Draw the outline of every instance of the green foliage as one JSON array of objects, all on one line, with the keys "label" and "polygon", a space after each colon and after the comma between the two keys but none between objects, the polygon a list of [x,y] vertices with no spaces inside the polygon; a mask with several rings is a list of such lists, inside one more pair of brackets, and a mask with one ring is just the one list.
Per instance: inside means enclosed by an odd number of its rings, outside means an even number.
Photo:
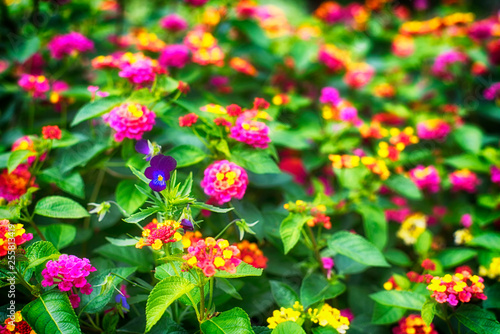
[{"label": "green foliage", "polygon": [[78,203],[68,198],[59,196],[50,196],[44,198],[37,202],[35,209],[35,213],[39,215],[48,217],[57,218],[72,219],[85,217],[89,216],[88,212]]},{"label": "green foliage", "polygon": [[350,258],[359,263],[369,266],[387,267],[389,265],[380,251],[371,243],[362,237],[345,231],[341,231],[332,235],[328,241],[328,247],[334,251]]},{"label": "green foliage", "polygon": [[172,303],[181,296],[190,291],[194,288],[194,284],[187,280],[181,277],[167,277],[158,283],[151,292],[148,298],[146,309],[147,322],[146,331],[147,333],[156,324],[163,315],[168,307]]},{"label": "green foliage", "polygon": [[284,253],[286,254],[296,245],[300,238],[302,229],[304,225],[308,220],[312,218],[311,216],[307,216],[296,214],[290,213],[288,217],[283,220],[280,227],[280,234],[284,247]]},{"label": "green foliage", "polygon": [[216,317],[207,320],[201,324],[202,333],[207,334],[249,334],[253,333],[249,317],[241,308],[234,308],[232,309],[221,313]]},{"label": "green foliage", "polygon": [[32,329],[38,333],[71,334],[75,334],[82,333],[75,313],[70,303],[68,296],[64,293],[56,290],[52,290],[45,293],[25,306],[22,310],[23,317],[32,328]]}]

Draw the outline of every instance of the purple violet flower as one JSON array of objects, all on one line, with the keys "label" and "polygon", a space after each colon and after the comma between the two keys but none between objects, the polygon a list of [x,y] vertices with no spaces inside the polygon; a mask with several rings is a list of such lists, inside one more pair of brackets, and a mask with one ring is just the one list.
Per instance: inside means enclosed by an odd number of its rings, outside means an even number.
[{"label": "purple violet flower", "polygon": [[160,154],[153,157],[150,162],[150,167],[146,168],[145,173],[146,177],[152,181],[148,184],[153,191],[159,192],[163,191],[166,187],[166,183],[170,178],[170,173],[176,168],[177,164],[176,160],[170,156],[165,156]]}]

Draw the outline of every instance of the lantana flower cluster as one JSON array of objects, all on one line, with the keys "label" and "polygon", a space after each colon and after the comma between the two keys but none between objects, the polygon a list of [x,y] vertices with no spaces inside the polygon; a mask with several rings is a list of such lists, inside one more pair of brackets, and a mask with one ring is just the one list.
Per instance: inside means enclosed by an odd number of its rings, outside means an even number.
[{"label": "lantana flower cluster", "polygon": [[278,324],[288,321],[292,321],[297,323],[302,324],[306,318],[310,319],[312,323],[317,324],[322,327],[333,327],[338,333],[345,334],[348,329],[349,329],[350,321],[348,317],[343,315],[340,310],[332,307],[328,304],[323,304],[321,308],[310,308],[304,313],[304,308],[297,300],[291,308],[282,307],[278,310],[273,311],[273,316],[267,319],[268,327],[272,329],[276,328]]},{"label": "lantana flower cluster", "polygon": [[330,217],[326,215],[327,208],[324,204],[320,204],[316,205],[312,203],[306,202],[302,200],[297,200],[297,201],[284,204],[285,209],[292,213],[297,213],[304,214],[312,216],[307,222],[308,226],[312,227],[317,226],[321,226],[327,229],[331,229],[332,225],[331,224]]},{"label": "lantana flower cluster", "polygon": [[215,240],[212,236],[193,244],[187,249],[188,253],[182,257],[189,267],[196,267],[201,269],[206,277],[213,277],[217,271],[225,271],[229,273],[235,273],[237,266],[242,262],[239,258],[240,250],[235,246],[231,246],[227,240],[221,239]]},{"label": "lantana flower cluster", "polygon": [[204,177],[201,182],[201,186],[206,194],[216,203],[220,205],[228,202],[233,198],[242,199],[245,193],[248,183],[248,176],[245,170],[241,167],[235,164],[226,160],[215,161],[215,162],[207,167],[204,172]]},{"label": "lantana flower cluster", "polygon": [[421,316],[413,314],[403,318],[398,322],[398,326],[393,328],[393,334],[438,334],[433,324],[427,325],[425,323]]},{"label": "lantana flower cluster", "polygon": [[145,246],[151,246],[155,250],[160,250],[165,244],[169,243],[176,242],[182,239],[182,234],[178,231],[181,226],[179,222],[172,220],[167,220],[161,223],[155,218],[149,223],[144,227],[142,234],[142,238],[136,243],[135,248],[141,248]]},{"label": "lantana flower cluster", "polygon": [[[26,233],[26,231],[23,224],[16,223],[12,223],[6,219],[2,219],[0,222],[0,257],[7,255],[8,251],[15,251],[21,245],[34,238],[32,233]],[[9,239],[14,241],[12,244]]]},{"label": "lantana flower cluster", "polygon": [[50,52],[52,57],[56,59],[61,59],[66,56],[73,56],[79,53],[91,52],[94,48],[94,43],[89,39],[83,35],[77,32],[73,32],[63,35],[59,35],[55,37],[48,43],[47,47]]},{"label": "lantana flower cluster", "polygon": [[265,269],[267,266],[268,259],[261,250],[256,243],[252,243],[246,240],[244,240],[234,245],[238,248],[240,252],[238,256],[242,261],[255,267],[256,268],[260,268]]},{"label": "lantana flower cluster", "polygon": [[4,321],[4,326],[0,325],[0,334],[36,334],[34,330],[30,326],[22,317],[21,311],[17,311],[14,315],[14,321],[9,317]]},{"label": "lantana flower cluster", "polygon": [[426,230],[427,224],[427,218],[424,214],[420,213],[415,213],[406,218],[402,224],[401,224],[400,228],[397,233],[397,237],[403,240],[406,245],[410,245],[415,244],[419,236]]},{"label": "lantana flower cluster", "polygon": [[114,108],[108,113],[103,116],[103,120],[110,125],[110,126],[115,132],[114,137],[117,142],[121,142],[126,138],[141,140],[144,133],[151,131],[156,122],[155,120],[156,116],[154,112],[150,110],[145,106],[133,103],[124,103]]},{"label": "lantana flower cluster", "polygon": [[43,277],[42,286],[47,287],[54,285],[57,285],[60,291],[66,292],[70,292],[69,298],[74,309],[77,308],[80,302],[80,298],[76,293],[78,288],[82,294],[89,295],[92,293],[93,289],[91,285],[87,281],[86,277],[92,272],[96,271],[96,268],[91,265],[90,261],[86,258],[79,258],[73,255],[62,254],[57,260],[51,260],[47,262],[46,267],[41,273]]},{"label": "lantana flower cluster", "polygon": [[491,261],[488,267],[482,266],[479,267],[479,274],[482,276],[486,276],[491,279],[494,279],[499,278],[500,280],[500,257],[494,257]]},{"label": "lantana flower cluster", "polygon": [[456,273],[453,275],[448,274],[442,277],[434,277],[426,288],[432,292],[431,297],[435,299],[439,303],[447,303],[453,307],[457,306],[459,302],[466,303],[470,302],[474,298],[482,300],[486,300],[487,298],[483,291],[485,287],[483,278],[476,275],[472,275],[466,271],[462,271],[462,273]]}]

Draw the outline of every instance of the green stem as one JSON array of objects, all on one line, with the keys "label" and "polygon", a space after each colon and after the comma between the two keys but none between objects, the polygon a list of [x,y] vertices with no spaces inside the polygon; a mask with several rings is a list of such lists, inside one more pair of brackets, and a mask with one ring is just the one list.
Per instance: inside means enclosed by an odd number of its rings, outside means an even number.
[{"label": "green stem", "polygon": [[36,106],[35,105],[34,99],[33,98],[29,104],[29,129],[32,133],[34,129],[34,123]]},{"label": "green stem", "polygon": [[31,215],[29,213],[26,208],[23,209],[25,217],[20,219],[22,219],[22,220],[29,223],[35,230],[37,234],[40,238],[42,241],[46,241],[46,239],[41,231],[38,227],[33,220]]},{"label": "green stem", "polygon": [[240,219],[235,219],[225,226],[223,230],[215,237],[216,240],[220,238],[228,228],[234,224],[235,222],[239,220]]},{"label": "green stem", "polygon": [[205,297],[204,284],[202,284],[198,287],[200,287],[200,313],[199,318],[200,326],[203,321],[205,316]]},{"label": "green stem", "polygon": [[324,275],[327,276],[327,273],[323,265],[323,264],[319,250],[318,246],[311,227],[308,224],[306,229],[309,235],[313,248],[314,253],[317,261],[318,261],[319,266],[321,269]]},{"label": "green stem", "polygon": [[444,319],[450,332],[450,334],[455,334],[455,331],[454,331],[450,321],[450,316],[448,314],[447,309],[445,304],[441,304],[443,309],[443,314],[444,312],[445,319]]},{"label": "green stem", "polygon": [[211,277],[209,280],[209,300],[207,309],[210,310],[212,307],[213,296],[214,286],[214,277]]},{"label": "green stem", "polygon": [[[189,291],[188,293],[187,291],[186,295],[190,301],[196,313],[198,319],[199,317],[200,319],[200,314],[196,306],[197,305],[194,301]],[[171,265],[174,271],[178,277],[181,277],[174,264],[172,263],[174,262],[170,262]]]},{"label": "green stem", "polygon": [[33,294],[33,290],[34,288],[29,283],[25,281],[23,276],[17,271],[17,268],[15,268],[15,274],[17,278],[18,278],[20,283],[28,289],[29,292]]},{"label": "green stem", "polygon": [[[106,172],[104,168],[103,168],[99,170],[99,171],[93,191],[90,198],[89,203],[94,203],[96,200],[98,195]],[[83,223],[83,227],[85,230],[89,229],[90,225],[90,216],[86,217]],[[87,251],[88,241],[85,241],[83,245],[83,255],[85,256]]]}]

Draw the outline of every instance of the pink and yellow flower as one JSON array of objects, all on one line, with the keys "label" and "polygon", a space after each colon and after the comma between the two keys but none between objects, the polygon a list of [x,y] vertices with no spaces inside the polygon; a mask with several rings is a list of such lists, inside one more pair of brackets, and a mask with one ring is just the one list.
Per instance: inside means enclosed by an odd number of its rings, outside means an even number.
[{"label": "pink and yellow flower", "polygon": [[420,139],[433,140],[437,140],[442,141],[446,139],[451,130],[451,126],[442,119],[432,119],[424,121],[417,123],[417,134]]},{"label": "pink and yellow flower", "polygon": [[38,75],[22,74],[20,80],[19,78],[18,84],[22,89],[26,91],[34,98],[40,99],[41,98],[45,98],[46,94],[50,89],[49,81],[45,76],[41,75],[37,76]]},{"label": "pink and yellow flower", "polygon": [[233,198],[242,199],[245,193],[248,183],[248,177],[246,171],[242,168],[234,163],[224,160],[216,161],[205,169],[204,177],[201,183],[201,186],[206,194],[212,198],[217,204],[221,205],[229,201]]},{"label": "pink and yellow flower", "polygon": [[415,168],[409,171],[409,175],[412,180],[417,186],[420,190],[426,190],[432,193],[439,192],[441,179],[435,167],[431,166],[425,167],[420,165]]},{"label": "pink and yellow flower", "polygon": [[231,128],[229,137],[241,142],[245,143],[255,148],[260,148],[264,149],[268,147],[271,140],[269,137],[269,127],[264,123],[251,118],[250,118],[248,113],[245,113],[238,117],[235,125]]},{"label": "pink and yellow flower", "polygon": [[143,133],[150,131],[154,127],[156,114],[144,106],[139,104],[129,103],[125,103],[114,108],[107,114],[103,115],[103,120],[111,126],[115,131],[114,137],[117,142],[121,142],[124,138],[137,139],[137,140],[142,139]]},{"label": "pink and yellow flower", "polygon": [[467,169],[461,169],[463,170],[458,170],[450,174],[449,178],[452,185],[452,190],[456,192],[462,190],[470,193],[474,193],[477,187],[480,183],[480,181],[476,174]]},{"label": "pink and yellow flower", "polygon": [[[26,233],[23,224],[18,224],[12,223],[6,219],[2,219],[0,222],[0,257],[7,255],[8,251],[14,251],[21,245],[33,238],[33,233]],[[10,243],[9,239],[15,241]]]},{"label": "pink and yellow flower", "polygon": [[485,285],[483,284],[484,280],[481,276],[473,275],[466,271],[462,271],[462,273],[456,273],[453,275],[448,274],[442,277],[435,276],[431,281],[431,282],[426,288],[432,292],[431,298],[433,298],[439,303],[447,303],[451,306],[457,306],[459,302],[466,303],[470,302],[474,298],[484,300],[488,299],[483,292]]},{"label": "pink and yellow flower", "polygon": [[200,240],[188,248],[188,253],[182,257],[190,268],[196,267],[201,269],[206,277],[213,277],[217,271],[225,271],[229,273],[235,273],[237,266],[242,262],[238,257],[240,253],[239,249],[235,246],[230,246],[228,241],[224,239],[215,240],[213,237],[209,237],[204,240]]},{"label": "pink and yellow flower", "polygon": [[142,238],[135,244],[136,248],[141,248],[145,246],[151,246],[155,250],[160,250],[163,246],[165,244],[182,240],[182,235],[178,231],[181,227],[180,223],[176,221],[169,220],[159,223],[156,218],[144,227],[142,234]]}]

